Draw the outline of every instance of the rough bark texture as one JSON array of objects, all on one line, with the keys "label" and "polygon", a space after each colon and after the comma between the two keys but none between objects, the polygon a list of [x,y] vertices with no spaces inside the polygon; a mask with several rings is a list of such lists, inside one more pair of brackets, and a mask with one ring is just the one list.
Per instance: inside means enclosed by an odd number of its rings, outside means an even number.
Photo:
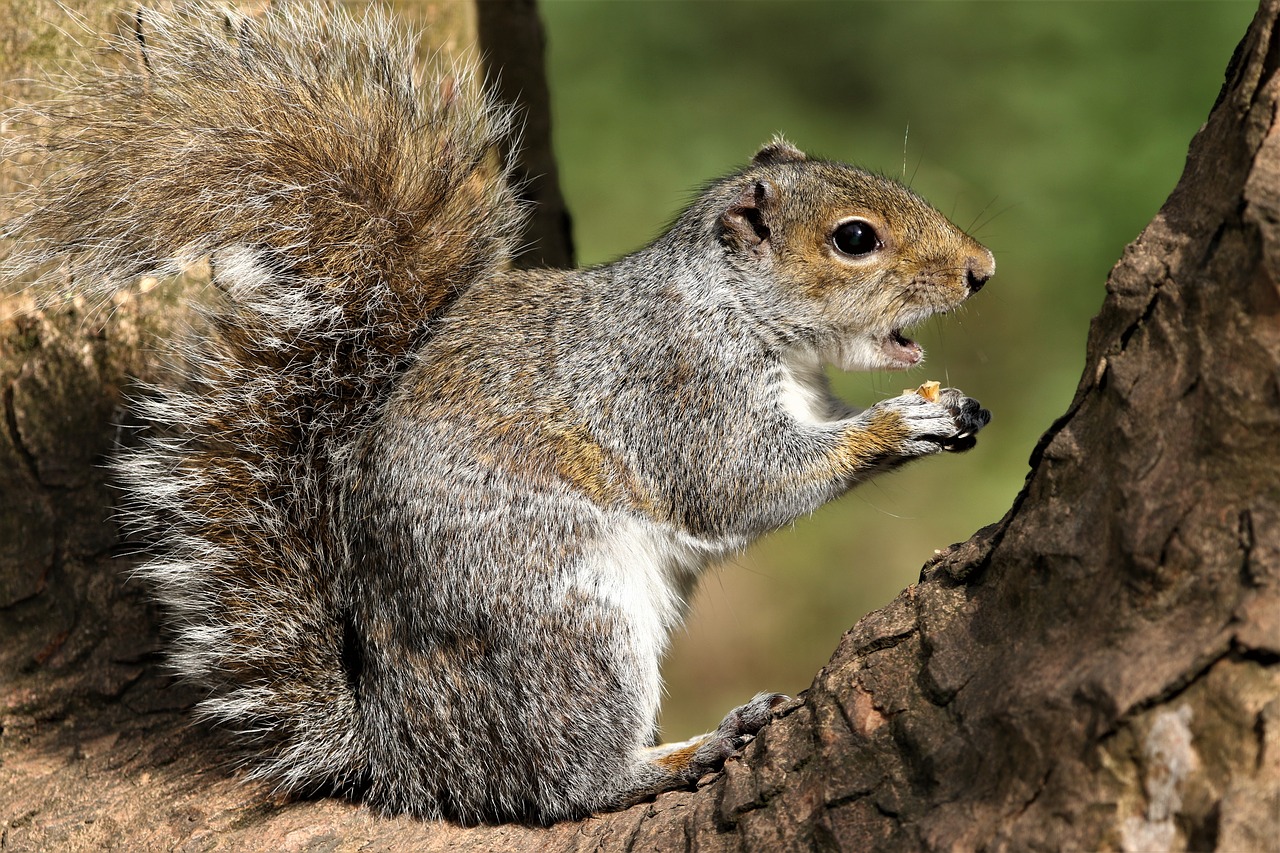
[{"label": "rough bark texture", "polygon": [[1223,94],[1192,148],[1184,177],[1164,208],[1115,268],[1088,343],[1087,366],[1073,405],[1038,444],[1025,490],[1005,518],[926,566],[919,584],[851,629],[809,690],[718,776],[630,810],[545,829],[512,826],[472,828],[375,818],[357,806],[335,800],[287,801],[239,781],[217,734],[187,725],[191,691],[171,683],[157,667],[155,613],[126,572],[132,563],[107,520],[113,499],[99,464],[115,442],[122,387],[155,369],[145,340],[181,309],[149,298],[123,302],[108,316],[72,308],[0,319],[0,679],[0,849],[419,849],[1061,849],[1275,849],[1280,829],[1280,381],[1280,0],[1266,0],[1228,70]]}]

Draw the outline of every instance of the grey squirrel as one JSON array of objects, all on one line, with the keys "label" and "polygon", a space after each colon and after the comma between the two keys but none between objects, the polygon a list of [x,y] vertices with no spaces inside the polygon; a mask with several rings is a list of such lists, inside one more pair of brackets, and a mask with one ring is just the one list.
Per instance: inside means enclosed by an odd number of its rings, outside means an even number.
[{"label": "grey squirrel", "polygon": [[286,4],[258,18],[236,18],[198,3],[138,16],[146,60],[136,69],[97,69],[33,130],[36,145],[58,166],[5,225],[8,274],[72,268],[79,288],[104,294],[208,256],[217,293],[203,337],[185,344],[190,378],[143,403],[157,432],[118,460],[134,519],[157,544],[143,571],[167,613],[175,670],[209,688],[199,715],[241,734],[255,755],[252,773],[293,792],[350,794],[382,812],[475,821],[556,821],[635,803],[716,769],[767,723],[782,697],[764,693],[729,713],[717,731],[685,743],[655,746],[661,656],[703,569],[878,473],[920,456],[969,447],[990,416],[973,400],[950,388],[935,402],[907,393],[858,412],[830,394],[822,367],[908,369],[923,357],[902,329],[957,307],[995,272],[992,254],[898,182],[845,165],[811,158],[778,138],[741,169],[708,185],[660,238],[617,263],[576,271],[509,269],[523,213],[495,152],[513,120],[462,67],[419,80],[410,43],[380,14],[355,20],[328,6]]}]

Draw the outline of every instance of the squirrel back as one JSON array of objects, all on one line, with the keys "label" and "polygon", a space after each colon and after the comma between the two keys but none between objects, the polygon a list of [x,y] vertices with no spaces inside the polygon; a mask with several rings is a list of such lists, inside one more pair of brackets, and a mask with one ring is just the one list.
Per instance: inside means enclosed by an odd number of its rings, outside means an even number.
[{"label": "squirrel back", "polygon": [[334,755],[353,729],[318,732],[295,729],[345,717],[352,694],[342,680],[342,591],[331,570],[343,562],[343,537],[334,532],[332,471],[353,430],[372,416],[443,310],[472,284],[507,265],[523,217],[495,151],[512,129],[511,113],[490,100],[470,67],[448,68],[425,85],[414,77],[413,44],[379,14],[356,21],[324,5],[289,4],[262,17],[233,18],[207,4],[188,4],[167,15],[140,12],[138,38],[143,60],[137,68],[97,68],[52,107],[30,109],[17,117],[38,141],[26,151],[57,166],[0,231],[19,240],[3,265],[10,275],[70,268],[78,289],[103,295],[141,276],[173,274],[209,255],[217,295],[205,337],[184,345],[192,376],[184,388],[155,389],[140,404],[154,435],[117,459],[131,521],[159,544],[160,555],[142,569],[171,617],[173,667],[212,688],[201,712],[254,738],[282,745],[257,771],[295,789],[361,763],[360,754]]}]

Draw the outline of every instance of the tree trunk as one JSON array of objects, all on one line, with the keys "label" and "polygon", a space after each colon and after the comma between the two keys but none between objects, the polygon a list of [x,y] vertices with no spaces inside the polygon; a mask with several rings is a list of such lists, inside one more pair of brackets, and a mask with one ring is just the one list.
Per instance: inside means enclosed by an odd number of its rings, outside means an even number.
[{"label": "tree trunk", "polygon": [[1116,266],[1089,338],[1086,368],[1072,405],[1040,440],[1025,488],[1005,518],[927,564],[920,582],[849,631],[813,686],[736,759],[696,791],[673,792],[623,812],[543,829],[514,826],[473,828],[376,817],[342,800],[291,801],[237,779],[217,734],[187,724],[192,691],[172,684],[157,666],[156,618],[106,517],[113,500],[97,464],[113,445],[127,378],[154,373],[144,342],[181,310],[175,303],[140,298],[92,315],[75,306],[0,319],[0,487],[0,702],[0,849],[84,849],[115,844],[134,849],[797,849],[1274,849],[1280,830],[1280,107],[1280,0],[1266,0],[1230,65],[1222,95],[1191,149],[1185,173],[1166,205]]}]

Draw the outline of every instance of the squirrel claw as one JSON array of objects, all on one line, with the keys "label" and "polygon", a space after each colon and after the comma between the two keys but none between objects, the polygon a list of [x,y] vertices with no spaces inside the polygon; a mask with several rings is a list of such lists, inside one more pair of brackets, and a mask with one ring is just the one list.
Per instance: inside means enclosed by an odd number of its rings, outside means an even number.
[{"label": "squirrel claw", "polygon": [[727,714],[716,730],[716,734],[754,735],[772,719],[775,710],[790,700],[786,695],[778,693],[760,693],[747,703],[734,709]]},{"label": "squirrel claw", "polygon": [[976,433],[991,421],[991,413],[982,407],[978,401],[965,395],[957,389],[949,388],[943,390],[940,395],[940,402],[954,418],[960,431],[941,442],[942,450],[950,452],[962,452],[972,448],[976,443]]},{"label": "squirrel claw", "polygon": [[941,447],[944,452],[963,452],[973,448],[976,444],[976,436],[969,434],[963,434],[942,442]]},{"label": "squirrel claw", "polygon": [[991,418],[990,412],[982,407],[977,400],[967,397],[957,389],[948,388],[940,393],[940,402],[952,416],[960,429],[956,434],[943,440],[940,445],[944,452],[964,452],[976,446],[976,433],[988,424]]},{"label": "squirrel claw", "polygon": [[773,718],[775,711],[790,700],[787,695],[776,693],[759,693],[749,702],[730,711],[724,718],[716,730],[705,736],[692,757],[687,770],[689,777],[694,781],[707,773],[720,769],[728,758],[739,753]]}]

